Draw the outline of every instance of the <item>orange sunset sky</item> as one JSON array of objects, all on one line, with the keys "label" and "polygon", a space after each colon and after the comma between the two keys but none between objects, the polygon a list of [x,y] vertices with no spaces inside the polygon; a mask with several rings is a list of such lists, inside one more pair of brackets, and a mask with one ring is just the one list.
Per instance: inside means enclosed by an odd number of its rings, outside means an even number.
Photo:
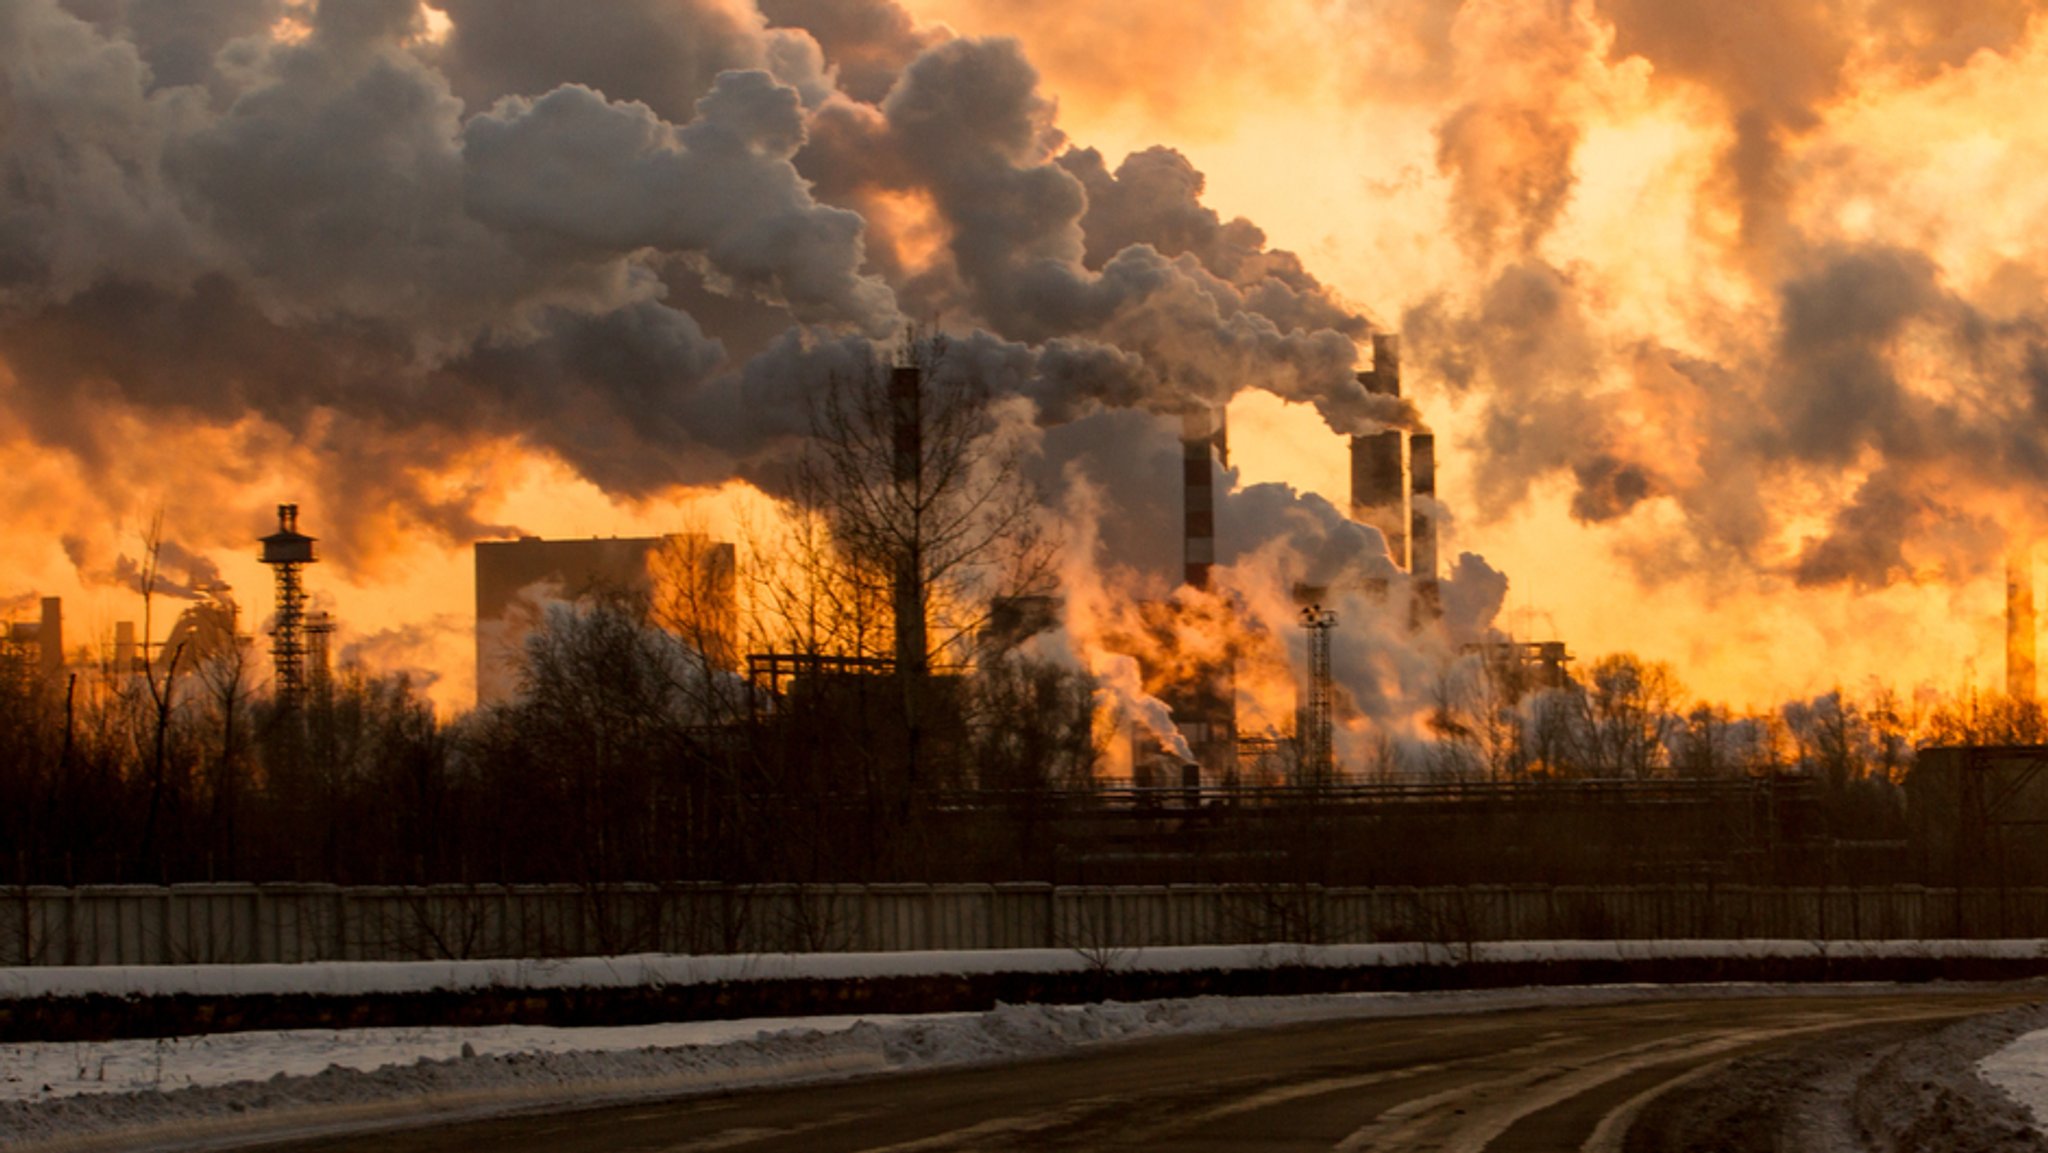
[{"label": "orange sunset sky", "polygon": [[[1319,284],[1286,307],[1341,333],[1352,314],[1403,337],[1405,387],[1437,438],[1446,561],[1473,552],[1509,581],[1496,627],[1592,655],[1625,650],[1672,663],[1691,695],[1747,708],[1826,691],[2002,684],[2003,556],[2039,534],[2048,458],[2048,24],[2025,3],[1412,0],[1189,4],[908,0],[906,4],[648,0],[584,10],[587,28],[550,32],[546,14],[480,4],[215,2],[173,38],[145,0],[19,0],[0,12],[0,613],[27,618],[35,595],[63,595],[71,641],[92,641],[141,610],[119,575],[158,510],[177,555],[215,564],[259,632],[271,595],[254,543],[289,499],[327,552],[307,584],[340,621],[338,647],[377,669],[416,669],[446,711],[471,701],[471,541],[501,534],[632,535],[700,526],[727,537],[761,507],[729,428],[770,442],[757,414],[664,399],[661,374],[628,375],[590,348],[654,346],[715,384],[790,323],[883,339],[901,317],[993,333],[1034,356],[1064,340],[1130,350],[1159,332],[1125,303],[1084,324],[1024,294],[1047,267],[1098,290],[1112,280],[1072,219],[1017,224],[1080,188],[1059,157],[1091,147],[1113,173],[1129,154],[1164,144],[1202,175],[1200,202],[1225,223],[1244,217]],[[1346,451],[1295,352],[1245,352],[1257,380],[1230,402],[1232,462],[1243,485],[1274,481],[1345,504]],[[1179,275],[1228,279],[1254,313],[1277,281],[1183,260]],[[560,320],[629,317],[593,336]],[[1013,65],[1035,72],[1036,88],[1003,89]],[[1176,258],[1155,221],[1133,233]]]}]

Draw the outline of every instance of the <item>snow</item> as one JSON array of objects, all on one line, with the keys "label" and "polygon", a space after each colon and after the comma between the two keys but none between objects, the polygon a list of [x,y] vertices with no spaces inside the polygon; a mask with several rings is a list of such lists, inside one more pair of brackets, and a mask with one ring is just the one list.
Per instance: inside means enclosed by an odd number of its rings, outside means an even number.
[{"label": "snow", "polygon": [[1974,957],[2013,959],[2048,957],[2048,940],[1813,941],[1757,940],[1552,941],[1341,945],[1269,945],[706,956],[650,954],[595,958],[414,962],[319,962],[307,964],[0,968],[0,1001],[50,996],[208,996],[303,993],[347,996],[443,990],[609,988],[802,979],[843,979],[1091,971],[1171,972],[1281,967],[1352,967],[1501,962],[1627,961],[1653,959],[1761,958]]},{"label": "snow", "polygon": [[[520,1026],[290,1031],[105,1042],[0,1044],[0,1147],[24,1150],[92,1140],[163,1150],[501,1114],[506,1112],[1048,1055],[1102,1042],[1340,1018],[1403,1016],[1652,999],[1674,995],[1665,987],[1612,985],[1429,993],[1374,993],[1001,1007],[986,1013],[775,1019],[567,1029]],[[1821,942],[1801,940],[1233,946],[1178,948],[698,957],[654,955],[583,959],[281,965],[0,969],[0,998],[314,993],[346,995],[496,988],[577,988],[786,979],[836,979],[1016,972],[1187,971],[1292,966],[1352,966],[1733,957],[2042,957],[2048,941]],[[2048,1094],[2048,1034],[2037,1034],[1985,1061],[1984,1077],[2027,1080]],[[1895,992],[1896,985],[1834,986],[1688,985],[1683,997]],[[2021,1057],[2029,1073],[1999,1073]]]},{"label": "snow", "polygon": [[2048,1135],[2048,1029],[2025,1034],[1979,1061],[1978,1070],[1983,1079],[2002,1090],[2031,1113],[2039,1130]]},{"label": "snow", "polygon": [[724,1045],[788,1031],[842,1032],[855,1026],[860,1017],[834,1017],[681,1023],[572,1029],[529,1026],[497,1026],[328,1030],[258,1031],[149,1040],[0,1044],[0,1101],[30,1101],[82,1094],[117,1093],[218,1086],[283,1076],[308,1077],[332,1067],[369,1072],[387,1066],[462,1058],[511,1054],[586,1052]]},{"label": "snow", "polygon": [[[1105,1042],[1332,1019],[1486,1012],[1545,1005],[1611,1003],[1671,996],[1664,987],[1643,985],[1421,993],[1342,994],[1262,998],[1205,998],[1134,1003],[1005,1006],[983,1013],[756,1020],[587,1029],[497,1027],[291,1031],[142,1041],[0,1044],[0,1147],[25,1150],[94,1137],[117,1140],[122,1148],[171,1149],[223,1139],[277,1138],[519,1111],[572,1101],[582,1104],[1043,1056]],[[1810,986],[1731,985],[1688,988],[1686,997],[1818,993]],[[1875,994],[1892,986],[1859,987]]]}]

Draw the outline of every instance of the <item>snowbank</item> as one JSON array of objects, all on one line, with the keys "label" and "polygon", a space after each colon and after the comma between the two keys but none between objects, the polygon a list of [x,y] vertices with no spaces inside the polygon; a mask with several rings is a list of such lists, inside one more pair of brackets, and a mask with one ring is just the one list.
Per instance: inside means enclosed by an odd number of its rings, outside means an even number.
[{"label": "snowbank", "polygon": [[599,958],[417,962],[319,962],[307,964],[0,968],[0,1001],[53,997],[309,995],[345,996],[508,989],[638,988],[787,980],[845,980],[1020,973],[1227,971],[1284,967],[1337,968],[1713,959],[1958,959],[2023,960],[2048,958],[2048,939],[1898,941],[1700,940],[1489,942],[1466,944],[1256,945],[1080,950],[1071,949],[703,956],[652,954]]},{"label": "snowbank", "polygon": [[1977,1069],[1983,1079],[2001,1090],[2030,1113],[2038,1130],[2048,1135],[2048,1028],[2023,1034],[1977,1062]]}]

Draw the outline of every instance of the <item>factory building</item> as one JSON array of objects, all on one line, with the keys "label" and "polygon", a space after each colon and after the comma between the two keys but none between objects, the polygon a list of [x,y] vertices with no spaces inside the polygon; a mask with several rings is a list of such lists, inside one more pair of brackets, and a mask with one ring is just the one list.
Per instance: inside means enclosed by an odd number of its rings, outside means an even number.
[{"label": "factory building", "polygon": [[42,597],[40,601],[40,616],[34,621],[9,622],[0,627],[0,643],[9,658],[7,665],[15,674],[54,683],[62,674],[65,666],[62,602],[60,597]]}]

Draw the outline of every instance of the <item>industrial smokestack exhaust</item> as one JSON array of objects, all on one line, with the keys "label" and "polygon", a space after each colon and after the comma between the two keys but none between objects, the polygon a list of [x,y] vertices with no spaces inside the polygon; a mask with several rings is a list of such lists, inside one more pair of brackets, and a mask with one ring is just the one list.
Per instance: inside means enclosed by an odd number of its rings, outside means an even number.
[{"label": "industrial smokestack exhaust", "polygon": [[2032,548],[2023,546],[2008,553],[2006,586],[2007,628],[2006,663],[2008,695],[2019,700],[2033,700],[2037,691],[2036,654],[2036,620]]},{"label": "industrial smokestack exhaust", "polygon": [[[893,479],[908,504],[922,504],[922,369],[913,364],[894,367],[890,380],[890,398],[893,422]],[[921,559],[915,548],[908,548],[896,558],[893,585],[893,606],[896,668],[900,674],[916,677],[927,672],[928,654]]]},{"label": "industrial smokestack exhaust", "polygon": [[[1400,429],[1389,429],[1379,433],[1352,437],[1350,448],[1352,520],[1380,529],[1386,541],[1390,558],[1397,568],[1409,568],[1409,523],[1404,435]],[[1371,393],[1398,397],[1401,392],[1398,336],[1377,334],[1373,337],[1374,367],[1357,375],[1360,383]]]},{"label": "industrial smokestack exhaust", "polygon": [[1186,584],[1198,590],[1209,587],[1211,569],[1215,561],[1215,469],[1219,463],[1227,466],[1227,428],[1222,410],[1205,408],[1187,413],[1183,418],[1184,502],[1184,579]]},{"label": "industrial smokestack exhaust", "polygon": [[1437,527],[1435,492],[1434,435],[1429,433],[1415,433],[1410,440],[1412,473],[1411,570],[1413,581],[1413,618],[1417,628],[1441,618],[1441,607],[1438,584]]}]

